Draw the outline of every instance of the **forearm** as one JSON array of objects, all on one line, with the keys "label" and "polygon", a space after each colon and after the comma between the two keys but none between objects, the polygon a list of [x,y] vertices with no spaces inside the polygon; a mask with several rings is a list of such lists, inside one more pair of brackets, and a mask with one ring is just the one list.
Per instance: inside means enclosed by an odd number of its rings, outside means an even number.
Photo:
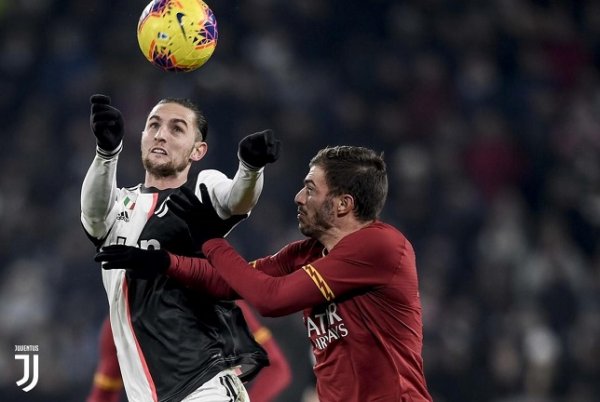
[{"label": "forearm", "polygon": [[264,180],[263,172],[265,168],[255,169],[250,169],[240,161],[236,174],[233,179],[225,201],[228,209],[232,215],[238,215],[247,213],[255,206],[262,191]]},{"label": "forearm", "polygon": [[98,237],[103,236],[106,229],[104,226],[117,195],[116,180],[118,153],[109,158],[106,158],[99,155],[95,156],[83,182],[81,194],[81,219],[86,231],[93,236]]},{"label": "forearm", "polygon": [[218,273],[210,264],[207,260],[202,258],[181,256],[169,253],[170,261],[170,265],[166,273],[168,275],[187,287],[200,291],[217,299],[226,300],[231,300],[240,299],[237,294]]},{"label": "forearm", "polygon": [[204,243],[203,251],[211,265],[217,270],[219,274],[239,295],[256,309],[262,316],[284,316],[301,310],[310,306],[324,302],[323,297],[310,278],[301,269],[288,275],[279,277],[272,277],[250,266],[229,244],[225,239],[212,239]]}]

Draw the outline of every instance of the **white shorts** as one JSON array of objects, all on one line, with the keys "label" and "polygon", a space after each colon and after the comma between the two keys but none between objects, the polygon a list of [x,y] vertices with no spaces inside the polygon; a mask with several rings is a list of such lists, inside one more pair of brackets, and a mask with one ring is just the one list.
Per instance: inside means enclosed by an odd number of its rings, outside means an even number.
[{"label": "white shorts", "polygon": [[248,394],[244,386],[233,369],[228,369],[222,371],[206,382],[204,384],[181,401],[183,402],[250,402]]}]

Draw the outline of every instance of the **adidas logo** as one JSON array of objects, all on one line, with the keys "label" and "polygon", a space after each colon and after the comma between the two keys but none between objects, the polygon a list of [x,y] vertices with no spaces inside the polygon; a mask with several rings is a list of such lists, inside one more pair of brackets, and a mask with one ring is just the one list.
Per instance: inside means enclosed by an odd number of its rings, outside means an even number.
[{"label": "adidas logo", "polygon": [[121,220],[125,222],[129,222],[129,216],[127,211],[123,211],[118,214],[116,219],[119,220]]}]

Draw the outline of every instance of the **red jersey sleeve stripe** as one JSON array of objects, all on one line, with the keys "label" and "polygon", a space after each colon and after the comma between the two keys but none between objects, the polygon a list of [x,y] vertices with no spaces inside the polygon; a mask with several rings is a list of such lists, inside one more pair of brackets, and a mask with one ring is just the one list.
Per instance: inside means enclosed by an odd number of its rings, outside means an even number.
[{"label": "red jersey sleeve stripe", "polygon": [[317,271],[315,267],[310,264],[305,265],[301,268],[306,272],[316,285],[319,290],[327,301],[331,301],[335,298],[334,293],[318,271]]}]

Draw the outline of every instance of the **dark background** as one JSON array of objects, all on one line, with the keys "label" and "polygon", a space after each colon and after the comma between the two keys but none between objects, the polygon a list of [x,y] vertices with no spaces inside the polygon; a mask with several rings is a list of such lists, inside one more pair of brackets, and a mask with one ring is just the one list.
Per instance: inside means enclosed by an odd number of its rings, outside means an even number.
[{"label": "dark background", "polygon": [[[89,128],[89,95],[108,93],[126,117],[125,147],[119,163],[119,185],[134,185],[143,179],[138,143],[147,112],[162,96],[190,97],[200,105],[209,120],[209,154],[200,164],[235,174],[237,141],[252,132],[272,127],[283,140],[282,158],[267,169],[265,190],[249,221],[232,233],[231,239],[249,260],[276,251],[288,241],[299,238],[293,197],[300,187],[310,158],[324,145],[364,145],[386,153],[391,189],[383,218],[399,227],[416,248],[424,316],[424,362],[429,386],[436,402],[530,402],[549,401],[584,402],[600,401],[600,117],[600,3],[592,1],[397,1],[283,0],[209,1],[219,23],[219,44],[211,60],[197,72],[170,75],[148,64],[137,47],[136,26],[145,1],[87,0],[0,0],[0,400],[5,401],[83,401],[92,379],[99,325],[108,308],[92,245],[85,237],[79,222],[80,185],[94,154],[95,143]],[[298,402],[313,383],[309,346],[300,315],[266,320],[293,365],[293,383],[279,402]],[[13,354],[15,344],[40,345],[40,383],[27,395],[15,385],[23,371]]]}]

